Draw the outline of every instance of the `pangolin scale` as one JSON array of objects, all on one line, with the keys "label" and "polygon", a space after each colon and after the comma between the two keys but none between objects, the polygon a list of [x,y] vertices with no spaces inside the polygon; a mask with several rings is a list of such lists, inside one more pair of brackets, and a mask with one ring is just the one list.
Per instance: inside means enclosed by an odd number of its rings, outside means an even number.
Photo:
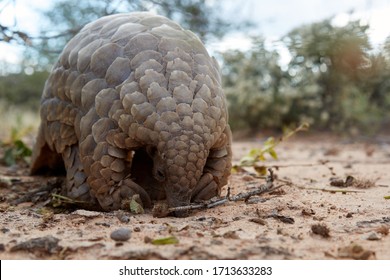
[{"label": "pangolin scale", "polygon": [[195,201],[208,199],[219,194],[229,177],[231,166],[231,138],[226,101],[221,85],[219,68],[196,35],[164,17],[145,13],[127,13],[103,17],[86,25],[65,47],[46,82],[41,101],[41,123],[33,153],[31,167],[31,174],[54,173],[67,173],[63,189],[64,195],[93,204],[106,211],[124,208],[133,194],[139,194],[144,207],[151,207],[154,201],[166,200],[170,207],[185,206]]}]

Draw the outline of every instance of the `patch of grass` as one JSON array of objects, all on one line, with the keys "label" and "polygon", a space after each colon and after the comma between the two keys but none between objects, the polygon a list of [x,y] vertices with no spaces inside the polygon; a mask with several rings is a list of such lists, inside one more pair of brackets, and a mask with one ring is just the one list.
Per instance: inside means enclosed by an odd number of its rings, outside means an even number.
[{"label": "patch of grass", "polygon": [[11,166],[15,164],[20,161],[22,161],[28,164],[28,160],[32,153],[31,149],[22,141],[22,140],[18,139],[8,144],[1,143],[1,145],[4,149],[4,153],[1,159],[1,161],[7,165],[7,166]]},{"label": "patch of grass", "polygon": [[18,128],[18,135],[25,136],[29,134],[35,134],[39,125],[40,121],[39,114],[39,110],[34,110],[20,106],[9,105],[9,104],[0,101],[0,139],[9,139],[13,128]]},{"label": "patch of grass", "polygon": [[27,110],[23,110],[23,108],[12,106],[8,106],[4,103],[0,103],[0,146],[2,150],[0,161],[8,166],[10,166],[20,162],[28,163],[30,157],[32,152],[26,140],[32,139],[32,135],[36,130],[39,123],[38,114],[35,114],[31,111]]}]

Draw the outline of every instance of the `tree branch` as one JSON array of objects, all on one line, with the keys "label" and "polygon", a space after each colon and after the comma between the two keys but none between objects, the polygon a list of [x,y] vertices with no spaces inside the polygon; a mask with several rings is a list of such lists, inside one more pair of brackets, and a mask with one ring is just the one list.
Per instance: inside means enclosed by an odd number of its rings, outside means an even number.
[{"label": "tree branch", "polygon": [[6,26],[0,24],[0,41],[2,41],[8,43],[12,41],[21,41],[26,44],[30,44],[31,43],[30,38],[27,34],[27,33],[17,30],[14,30]]}]

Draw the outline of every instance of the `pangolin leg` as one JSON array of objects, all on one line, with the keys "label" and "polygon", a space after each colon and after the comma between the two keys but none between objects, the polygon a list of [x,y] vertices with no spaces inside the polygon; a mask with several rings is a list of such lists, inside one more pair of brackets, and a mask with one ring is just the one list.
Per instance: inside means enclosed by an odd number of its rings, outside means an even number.
[{"label": "pangolin leg", "polygon": [[[92,163],[89,169],[87,181],[91,188],[94,197],[96,197],[103,209],[109,211],[119,209],[128,209],[128,203],[134,194],[139,194],[145,208],[152,206],[149,196],[146,191],[131,178],[132,151],[130,151],[116,147],[105,142],[97,145],[93,153]],[[83,160],[88,162],[88,159]]]},{"label": "pangolin leg", "polygon": [[231,127],[227,126],[224,132],[214,146],[210,151],[202,176],[192,193],[192,201],[200,201],[209,199],[220,194],[222,187],[227,184],[228,178],[231,172],[231,161],[232,155],[231,144],[231,133],[230,128]]},{"label": "pangolin leg", "polygon": [[65,195],[75,200],[88,202],[95,203],[95,199],[92,198],[90,194],[90,188],[86,181],[87,177],[83,170],[83,166],[80,159],[78,145],[73,145],[65,148],[63,155],[64,164],[67,171],[66,177],[65,188]]},{"label": "pangolin leg", "polygon": [[204,173],[202,176],[193,192],[192,200],[196,202],[206,200],[211,198],[217,195],[218,193],[218,186],[216,182],[216,181],[211,173]]}]

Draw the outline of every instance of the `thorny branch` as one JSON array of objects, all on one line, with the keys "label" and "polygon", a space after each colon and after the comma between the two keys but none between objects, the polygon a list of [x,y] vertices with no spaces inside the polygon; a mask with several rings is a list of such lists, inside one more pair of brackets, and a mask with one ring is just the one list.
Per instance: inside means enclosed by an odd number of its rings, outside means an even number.
[{"label": "thorny branch", "polygon": [[228,188],[227,195],[222,198],[212,199],[208,201],[196,204],[192,204],[187,206],[174,207],[168,208],[168,212],[181,211],[200,209],[206,209],[211,208],[222,205],[230,201],[238,201],[242,200],[247,201],[250,197],[273,191],[283,186],[283,185],[278,186],[274,186],[274,181],[275,179],[273,171],[270,167],[268,171],[270,175],[266,177],[266,184],[261,185],[255,190],[248,192],[244,193],[240,193],[231,197],[230,192],[230,187]]}]

